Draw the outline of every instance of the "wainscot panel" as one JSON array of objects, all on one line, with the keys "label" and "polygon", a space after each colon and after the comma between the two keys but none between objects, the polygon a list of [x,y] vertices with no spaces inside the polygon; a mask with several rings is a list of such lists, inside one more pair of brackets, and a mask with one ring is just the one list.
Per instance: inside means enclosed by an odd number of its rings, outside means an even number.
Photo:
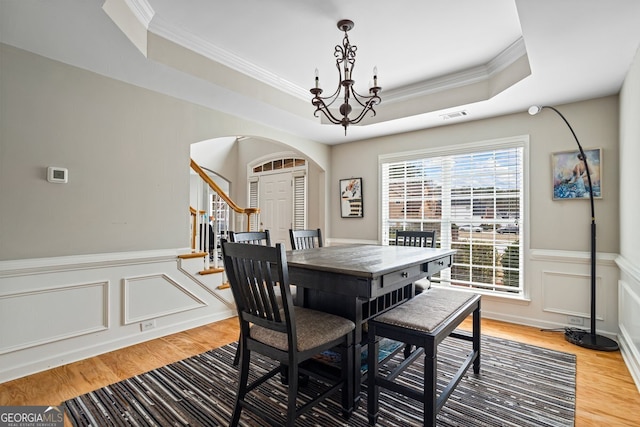
[{"label": "wainscot panel", "polygon": [[202,261],[189,268],[181,266],[177,257],[184,249],[119,253],[8,261],[0,261],[0,383],[128,346],[234,316],[235,312],[228,290],[217,290],[223,279],[223,274],[200,276],[196,272],[202,269]]}]

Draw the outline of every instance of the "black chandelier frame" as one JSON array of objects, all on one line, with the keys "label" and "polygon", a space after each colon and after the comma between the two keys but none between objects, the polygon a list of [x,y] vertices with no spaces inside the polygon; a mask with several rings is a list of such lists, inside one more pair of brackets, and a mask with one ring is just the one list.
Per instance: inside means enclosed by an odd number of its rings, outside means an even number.
[{"label": "black chandelier frame", "polygon": [[[376,115],[374,107],[380,103],[381,99],[378,94],[382,88],[377,85],[377,71],[374,67],[373,84],[369,89],[369,95],[360,94],[354,88],[353,71],[355,64],[357,46],[351,44],[348,37],[348,33],[354,26],[353,21],[344,19],[338,22],[337,26],[344,34],[342,45],[336,45],[334,51],[338,73],[338,85],[334,93],[330,96],[322,97],[323,90],[320,88],[318,71],[316,69],[315,87],[309,90],[314,95],[311,101],[316,108],[314,112],[314,117],[320,117],[320,113],[325,116],[327,120],[334,124],[343,125],[346,135],[348,125],[357,124],[370,112]],[[348,117],[353,110],[350,100],[357,102],[363,108],[355,118]],[[330,108],[338,99],[342,99],[342,103],[339,108],[339,116],[333,114]]]}]

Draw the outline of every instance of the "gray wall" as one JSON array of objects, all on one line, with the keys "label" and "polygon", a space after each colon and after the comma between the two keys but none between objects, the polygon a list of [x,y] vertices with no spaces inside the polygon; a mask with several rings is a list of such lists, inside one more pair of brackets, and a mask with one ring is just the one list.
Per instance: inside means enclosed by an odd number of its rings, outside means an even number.
[{"label": "gray wall", "polygon": [[[551,152],[577,150],[574,139],[562,119],[550,110],[544,110],[539,115],[531,116],[526,112],[490,119],[470,122],[353,143],[334,146],[331,153],[330,206],[331,237],[373,240],[379,240],[379,186],[378,155],[388,153],[408,151],[530,134],[530,210],[531,248],[577,251],[589,251],[590,213],[588,201],[552,201]],[[596,200],[595,206],[598,223],[598,252],[618,253],[619,247],[618,149],[618,96],[602,98],[558,107],[572,125],[584,148],[603,148],[603,200]],[[339,214],[337,183],[339,179],[363,176],[364,219],[342,219]]]},{"label": "gray wall", "polygon": [[[189,247],[189,145],[196,142],[227,135],[257,135],[301,148],[318,163],[327,165],[328,148],[321,144],[297,138],[279,131],[60,63],[0,43],[1,67],[0,84],[0,260],[10,260],[72,255]],[[69,171],[69,184],[51,184],[46,181],[47,166],[67,167]]]}]

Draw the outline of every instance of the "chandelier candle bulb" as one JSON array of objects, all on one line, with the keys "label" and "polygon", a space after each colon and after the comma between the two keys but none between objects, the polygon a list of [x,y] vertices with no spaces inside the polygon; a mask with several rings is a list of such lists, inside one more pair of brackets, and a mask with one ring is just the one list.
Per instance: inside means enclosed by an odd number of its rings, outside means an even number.
[{"label": "chandelier candle bulb", "polygon": [[374,81],[373,86],[376,87],[378,86],[377,77],[377,66],[374,66],[373,71],[373,75]]},{"label": "chandelier candle bulb", "polygon": [[316,67],[315,72],[315,87],[316,89],[319,88],[319,71]]}]

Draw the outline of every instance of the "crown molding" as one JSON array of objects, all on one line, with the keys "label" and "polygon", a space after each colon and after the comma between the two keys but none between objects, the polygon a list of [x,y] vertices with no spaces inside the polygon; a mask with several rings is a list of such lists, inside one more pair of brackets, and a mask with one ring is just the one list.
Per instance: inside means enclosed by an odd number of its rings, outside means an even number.
[{"label": "crown molding", "polygon": [[259,67],[237,55],[211,43],[188,31],[170,24],[159,17],[155,17],[151,23],[149,30],[155,34],[214,61],[218,62],[232,69],[301,99],[306,100],[309,98],[308,90],[294,84],[263,68]]},{"label": "crown molding", "polygon": [[486,64],[474,67],[464,70],[415,83],[390,90],[384,92],[384,103],[402,101],[415,97],[429,95],[461,87],[491,79],[495,75],[508,67],[527,54],[524,39],[521,37],[513,43]]},{"label": "crown molding", "polygon": [[148,29],[149,25],[153,18],[155,14],[155,12],[149,3],[145,0],[124,0],[127,5],[131,11],[144,27]]},{"label": "crown molding", "polygon": [[[218,46],[183,28],[171,24],[155,14],[147,0],[124,0],[135,15],[149,31],[194,52],[302,100],[309,100],[309,93],[307,88],[303,88],[271,72],[248,61],[240,56]],[[524,39],[521,37],[510,45],[485,64],[472,67],[468,69],[384,91],[384,103],[403,101],[416,97],[434,94],[488,80],[527,54]]]}]

